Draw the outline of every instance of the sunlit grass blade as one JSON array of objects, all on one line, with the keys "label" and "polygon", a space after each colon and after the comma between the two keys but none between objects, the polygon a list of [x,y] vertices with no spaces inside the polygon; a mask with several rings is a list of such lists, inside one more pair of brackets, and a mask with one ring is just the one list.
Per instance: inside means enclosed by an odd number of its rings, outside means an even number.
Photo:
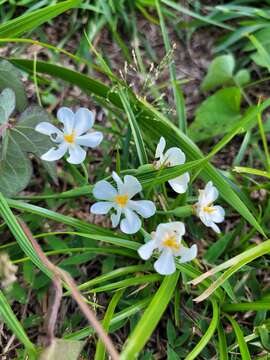
[{"label": "sunlit grass blade", "polygon": [[251,360],[251,358],[247,344],[246,344],[244,336],[242,331],[235,319],[228,315],[226,315],[232,326],[236,336],[239,347],[241,354],[241,356],[243,360]]},{"label": "sunlit grass blade", "polygon": [[167,307],[172,297],[179,278],[179,272],[177,271],[172,275],[164,277],[163,281],[154,296],[134,330],[128,338],[120,357],[121,360],[129,360],[135,358],[139,353],[142,349],[150,337],[152,333],[156,327],[160,319]]},{"label": "sunlit grass blade", "polygon": [[25,332],[25,331],[22,325],[17,318],[10,306],[6,298],[1,290],[0,291],[0,312],[1,318],[13,333],[25,347],[28,353],[29,357],[30,360],[35,360],[36,358],[37,351],[34,345],[29,338]]},{"label": "sunlit grass blade", "polygon": [[[79,291],[80,290],[85,290],[97,284],[101,284],[102,282],[109,281],[117,277],[123,276],[128,274],[133,273],[144,271],[150,269],[150,266],[143,264],[145,265],[134,265],[123,267],[118,268],[109,272],[96,277],[78,286]],[[70,294],[70,290],[63,294],[65,296]]]},{"label": "sunlit grass blade", "polygon": [[197,358],[197,357],[207,344],[210,340],[215,332],[219,322],[219,308],[217,302],[214,300],[212,300],[213,313],[211,322],[206,332],[191,352],[186,356],[185,360],[192,360]]},{"label": "sunlit grass blade", "polygon": [[67,0],[69,1],[64,1],[60,3],[49,6],[17,17],[6,22],[0,25],[0,37],[15,37],[20,35],[26,32],[36,28],[40,25],[49,20],[70,9],[79,5],[81,1],[77,0]]},{"label": "sunlit grass blade", "polygon": [[[123,290],[118,290],[120,291],[115,292],[107,308],[104,318],[102,322],[103,329],[107,332],[108,332],[110,324],[111,321],[116,307],[123,294]],[[99,339],[96,347],[96,351],[94,360],[104,360],[105,358],[105,347],[101,340]]]},{"label": "sunlit grass blade", "polygon": [[245,265],[259,257],[260,257],[270,252],[270,239],[258,245],[253,247],[245,251],[215,268],[204,274],[198,278],[191,281],[191,283],[196,284],[200,283],[204,279],[230,266],[232,266],[228,270],[223,273],[213,284],[198,297],[194,299],[195,302],[199,302],[204,300],[216,291],[224,282]]},{"label": "sunlit grass blade", "polygon": [[236,166],[233,168],[233,172],[234,171],[241,174],[249,174],[258,176],[265,177],[270,179],[270,172],[267,172],[262,170],[246,167]]}]

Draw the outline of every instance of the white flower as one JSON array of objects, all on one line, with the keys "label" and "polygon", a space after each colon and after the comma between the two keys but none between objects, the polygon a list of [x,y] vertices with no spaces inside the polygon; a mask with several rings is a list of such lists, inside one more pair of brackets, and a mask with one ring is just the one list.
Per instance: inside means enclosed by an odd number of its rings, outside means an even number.
[{"label": "white flower", "polygon": [[[184,153],[179,148],[175,147],[170,148],[164,153],[166,143],[165,138],[161,137],[156,149],[155,158],[160,159],[156,163],[156,168],[169,167],[184,164],[186,159]],[[173,190],[178,193],[185,193],[187,189],[190,178],[187,172],[186,173],[168,181]]]},{"label": "white flower", "polygon": [[[114,171],[112,176],[117,185],[117,191],[108,181],[102,180],[96,183],[93,189],[93,194],[97,199],[106,201],[98,202],[92,205],[90,211],[95,214],[107,214],[111,209],[115,209],[115,213],[111,215],[112,226],[117,227],[120,222],[120,227],[123,232],[127,234],[135,234],[141,227],[141,220],[137,214],[141,215],[144,218],[148,218],[155,214],[156,210],[155,204],[151,201],[145,200],[131,200],[136,194],[142,191],[142,187],[139,181],[133,176],[127,174],[124,178],[124,182]],[[120,220],[121,214],[125,216],[121,221]]]},{"label": "white flower", "polygon": [[101,132],[96,132],[88,133],[88,130],[92,128],[94,122],[93,113],[86,108],[79,108],[74,115],[73,111],[66,107],[63,107],[58,110],[57,115],[58,120],[64,125],[63,131],[60,130],[53,125],[47,122],[41,122],[36,126],[35,130],[45,135],[49,135],[52,141],[56,143],[58,147],[54,147],[40,157],[42,160],[51,161],[56,161],[63,157],[67,150],[69,153],[68,162],[72,164],[80,164],[85,160],[86,152],[81,146],[93,148],[97,147],[101,143],[103,136]]},{"label": "white flower", "polygon": [[152,239],[138,249],[138,253],[142,259],[146,260],[150,258],[154,250],[157,249],[161,254],[157,261],[154,263],[154,267],[157,272],[163,275],[169,275],[175,272],[176,269],[174,257],[181,257],[179,261],[180,263],[184,263],[193,260],[197,255],[197,245],[192,245],[190,249],[181,245],[182,237],[185,233],[185,227],[184,223],[180,222],[171,222],[169,223],[165,223],[159,224],[155,232],[152,233]]},{"label": "white flower", "polygon": [[220,206],[214,206],[213,203],[218,197],[219,194],[217,188],[213,186],[212,181],[209,181],[206,186],[204,190],[199,190],[199,196],[198,201],[195,205],[196,214],[207,227],[211,227],[215,232],[220,233],[220,230],[216,223],[220,223],[224,221],[225,213],[224,209]]}]

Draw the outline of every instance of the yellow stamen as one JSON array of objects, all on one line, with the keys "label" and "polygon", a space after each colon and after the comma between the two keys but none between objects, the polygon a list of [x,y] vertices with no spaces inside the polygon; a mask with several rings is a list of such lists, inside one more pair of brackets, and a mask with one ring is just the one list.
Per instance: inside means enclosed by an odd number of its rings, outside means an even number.
[{"label": "yellow stamen", "polygon": [[74,132],[70,133],[72,134],[64,135],[64,140],[69,143],[71,143],[71,144],[75,142],[75,134]]},{"label": "yellow stamen", "polygon": [[124,208],[126,205],[128,201],[128,195],[126,194],[122,195],[117,195],[115,198],[115,202],[122,208]]},{"label": "yellow stamen", "polygon": [[181,245],[177,242],[176,238],[176,235],[170,235],[172,236],[167,236],[165,239],[162,243],[162,245],[173,249],[174,250],[179,250],[180,246]]},{"label": "yellow stamen", "polygon": [[203,211],[209,214],[211,214],[216,211],[215,210],[213,207],[214,206],[205,206],[203,209]]}]

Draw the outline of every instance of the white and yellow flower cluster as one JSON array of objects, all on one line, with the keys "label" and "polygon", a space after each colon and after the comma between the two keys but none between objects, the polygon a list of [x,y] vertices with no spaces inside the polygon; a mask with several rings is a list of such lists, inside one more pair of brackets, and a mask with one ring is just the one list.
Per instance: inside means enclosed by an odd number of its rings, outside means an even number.
[{"label": "white and yellow flower cluster", "polygon": [[[127,174],[122,181],[117,173],[113,172],[112,177],[116,185],[116,189],[109,181],[101,180],[94,185],[93,194],[98,201],[91,206],[90,211],[94,214],[104,215],[110,213],[113,229],[120,224],[121,231],[127,234],[135,234],[142,228],[142,218],[148,219],[156,213],[156,207],[154,202],[149,200],[135,200],[135,196],[142,193],[142,186],[136,177]],[[86,152],[81,146],[95,148],[101,143],[103,136],[101,132],[89,132],[95,122],[92,112],[85,108],[81,108],[74,113],[69,109],[64,107],[59,109],[57,116],[59,120],[63,125],[63,130],[60,130],[50,123],[43,122],[37,125],[36,130],[41,133],[48,135],[56,145],[40,158],[47,161],[54,161],[63,157],[67,151],[69,155],[67,161],[72,164],[80,164],[86,159]],[[182,239],[185,234],[185,226],[183,222],[162,223],[157,226],[156,231],[151,233],[151,240],[139,247],[138,254],[142,259],[148,260],[155,251],[160,255],[154,264],[155,271],[163,275],[170,275],[176,270],[175,257],[179,258],[179,263],[184,263],[193,260],[197,255],[197,245],[193,245],[189,248],[183,245]],[[223,207],[212,204],[218,197],[218,191],[210,180],[204,190],[199,190],[198,202],[194,206],[194,212],[206,226],[212,228],[215,232],[220,233],[220,228],[216,225],[224,220],[225,213]],[[154,167],[158,169],[185,164],[185,155],[180,148],[173,147],[165,151],[166,143],[165,139],[161,137],[156,149]],[[182,194],[187,191],[190,178],[188,172],[167,182],[176,193]]]}]

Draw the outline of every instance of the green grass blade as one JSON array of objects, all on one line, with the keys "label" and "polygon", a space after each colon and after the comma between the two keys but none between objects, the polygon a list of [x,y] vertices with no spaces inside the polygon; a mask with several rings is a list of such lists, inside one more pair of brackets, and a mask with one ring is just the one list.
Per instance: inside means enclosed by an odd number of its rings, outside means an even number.
[{"label": "green grass blade", "polygon": [[36,28],[40,25],[44,23],[66,11],[80,4],[80,0],[68,0],[54,5],[48,6],[44,8],[22,15],[11,20],[7,21],[0,26],[0,37],[15,37],[21,35],[26,32]]},{"label": "green grass blade", "polygon": [[121,360],[128,360],[136,358],[139,353],[142,349],[150,337],[157,325],[162,315],[166,309],[172,297],[179,278],[179,272],[177,271],[172,275],[164,277],[163,281],[158,290],[154,296],[151,302],[148,306],[140,320],[128,339],[126,345],[123,350],[120,357]]},{"label": "green grass blade", "polygon": [[219,310],[217,302],[214,300],[212,300],[213,313],[211,322],[206,332],[198,343],[192,351],[186,356],[185,360],[192,360],[197,358],[197,357],[204,348],[208,343],[212,337],[214,333],[215,332],[219,322]]},{"label": "green grass blade", "polygon": [[224,304],[222,307],[222,311],[227,312],[237,312],[241,311],[242,312],[251,311],[270,310],[270,303],[269,301],[265,301],[261,300],[263,301],[258,301],[242,303]]},{"label": "green grass blade", "polygon": [[132,132],[136,147],[139,160],[141,165],[147,164],[148,162],[147,156],[146,152],[140,129],[137,122],[136,118],[129,103],[129,100],[125,91],[122,88],[119,93],[123,106],[124,109],[127,115],[130,127]]},{"label": "green grass blade", "polygon": [[[232,266],[226,271],[206,290],[198,297],[193,300],[199,302],[204,300],[212,294],[227,280],[236,272],[240,269],[245,265],[259,257],[269,253],[270,251],[270,239],[258,245],[247,250],[217,267],[211,270],[210,270],[209,274],[212,275],[217,272],[223,269],[228,266]],[[202,278],[206,278],[203,275]],[[196,281],[195,279],[195,283],[199,283]]]},{"label": "green grass blade", "polygon": [[220,322],[217,329],[218,331],[218,346],[219,356],[219,360],[229,360],[228,353],[227,343],[226,339],[226,335],[222,326],[221,322]]},{"label": "green grass blade", "polygon": [[236,321],[235,319],[228,315],[226,315],[226,316],[230,322],[234,330],[236,336],[240,351],[242,359],[245,360],[251,360],[251,358],[248,347],[245,340],[243,333],[240,327]]},{"label": "green grass blade", "polygon": [[[177,84],[176,72],[176,68],[174,62],[169,63],[170,78],[173,90],[176,107],[177,114],[179,127],[184,133],[186,133],[187,127],[186,122],[185,105],[184,96],[182,91],[178,83]],[[155,2],[160,21],[160,25],[166,52],[168,53],[172,51],[169,40],[168,33],[166,28],[164,19],[159,1],[160,0],[156,0]]]},{"label": "green grass blade", "polygon": [[31,342],[24,330],[23,327],[19,321],[11,308],[2,291],[0,289],[0,310],[1,318],[6,324],[13,333],[20,341],[25,347],[27,350],[29,354],[30,359],[35,359],[36,351],[34,344]]},{"label": "green grass blade", "polygon": [[43,264],[32,246],[32,245],[19,224],[18,223],[14,215],[10,209],[6,200],[0,192],[0,214],[3,219],[6,223],[16,240],[18,244],[26,255],[30,258],[32,262],[46,274],[51,278],[51,273],[44,264]]},{"label": "green grass blade", "polygon": [[[114,314],[115,309],[119,301],[123,294],[123,290],[118,290],[113,296],[109,304],[102,322],[103,329],[107,332],[108,332],[110,324],[111,321]],[[95,356],[94,360],[104,360],[105,358],[105,347],[102,341],[99,339],[97,344]]]}]

